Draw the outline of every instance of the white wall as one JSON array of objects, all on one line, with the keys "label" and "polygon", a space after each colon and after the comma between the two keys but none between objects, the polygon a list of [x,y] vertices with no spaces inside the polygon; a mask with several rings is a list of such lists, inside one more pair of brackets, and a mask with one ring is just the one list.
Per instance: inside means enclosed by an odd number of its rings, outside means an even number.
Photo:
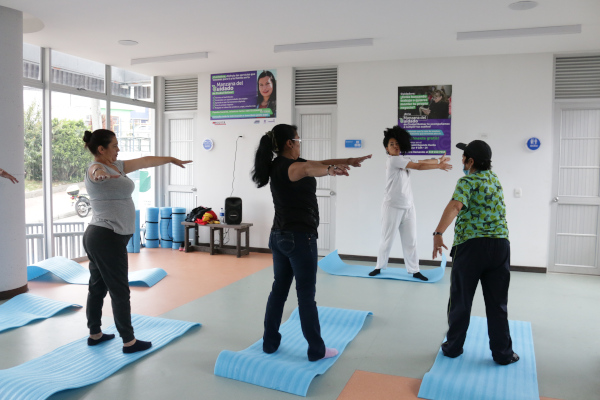
[{"label": "white wall", "polygon": [[[545,267],[548,259],[552,164],[552,76],[553,56],[549,54],[528,55],[469,57],[344,64],[339,66],[337,158],[373,153],[373,159],[365,162],[362,168],[353,170],[350,177],[337,178],[336,215],[336,246],[341,254],[376,256],[379,242],[380,216],[385,171],[385,152],[382,145],[383,129],[397,124],[397,86],[452,84],[453,88],[452,113],[452,144],[483,138],[493,149],[493,168],[504,186],[511,243],[513,265]],[[251,233],[251,247],[267,247],[273,212],[269,188],[256,189],[249,177],[255,150],[261,135],[273,124],[228,123],[224,126],[214,126],[210,120],[209,74],[199,75],[199,112],[195,164],[200,203],[218,210],[230,194],[235,144],[238,135],[243,135],[238,147],[234,196],[242,197],[244,221],[254,223]],[[439,170],[416,172],[411,176],[418,220],[419,258],[431,260],[432,234],[462,172],[460,150],[452,148],[453,171],[448,173]],[[293,123],[293,69],[278,68],[278,123]],[[363,139],[363,149],[344,149],[344,139]],[[525,147],[528,137],[538,137],[543,145],[533,153]],[[200,147],[204,138],[213,138],[215,149],[208,153]],[[392,250],[391,257],[403,257],[399,241]],[[443,238],[450,248],[453,238],[451,226]],[[523,198],[514,198],[514,188],[523,188]]]},{"label": "white wall", "polygon": [[[483,138],[493,150],[493,169],[499,177],[504,188],[511,245],[511,265],[545,267],[548,259],[552,165],[552,74],[553,56],[549,54],[527,55],[471,57],[347,64],[339,66],[338,127],[338,156],[347,156],[360,152],[344,150],[344,139],[363,139],[365,146],[360,153],[374,153],[374,158],[350,178],[338,180],[337,219],[337,246],[341,254],[355,254],[376,256],[379,239],[379,223],[384,181],[385,153],[382,143],[384,128],[397,124],[397,86],[452,84],[452,144]],[[462,176],[461,151],[453,147],[451,155],[454,170],[448,173],[439,170],[414,172],[411,177],[417,212],[419,252],[420,259],[432,259],[432,234],[438,223],[444,208],[450,199],[457,179]],[[528,151],[525,141],[531,137],[538,137],[543,145],[535,152]],[[453,225],[443,237],[449,248],[453,238]],[[391,252],[391,257],[403,257],[399,242]],[[522,188],[524,196],[515,199],[513,192],[515,188]],[[361,229],[355,229],[360,220]]]},{"label": "white wall", "polygon": [[[289,123],[292,119],[292,84],[293,72],[292,68],[277,68],[277,117],[274,123],[265,123],[261,119],[259,124],[254,124],[254,120],[226,121],[226,125],[213,125],[210,119],[210,74],[199,75],[198,121],[194,153],[195,176],[199,205],[210,207],[217,213],[224,204],[224,200],[231,195],[236,138],[240,135],[244,136],[238,140],[238,144],[233,197],[243,198],[243,221],[253,223],[250,233],[252,247],[267,248],[269,235],[274,213],[271,195],[268,185],[258,190],[250,177],[254,159],[254,154],[261,137],[277,123]],[[208,152],[202,148],[202,141],[210,137],[214,142],[214,149]],[[207,240],[208,234],[200,230],[200,240]],[[231,71],[214,71],[214,73],[223,73]],[[231,238],[229,243],[235,243],[235,239]]]}]

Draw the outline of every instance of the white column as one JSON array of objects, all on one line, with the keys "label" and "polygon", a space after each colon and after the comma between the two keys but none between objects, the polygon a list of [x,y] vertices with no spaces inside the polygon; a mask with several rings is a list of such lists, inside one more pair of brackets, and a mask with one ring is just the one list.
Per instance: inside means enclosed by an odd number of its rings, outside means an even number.
[{"label": "white column", "polygon": [[22,81],[23,71],[23,30],[22,12],[0,6],[0,167],[18,179],[20,183],[14,184],[5,178],[0,178],[0,299],[11,297],[27,290],[25,230],[24,159],[23,93]]}]

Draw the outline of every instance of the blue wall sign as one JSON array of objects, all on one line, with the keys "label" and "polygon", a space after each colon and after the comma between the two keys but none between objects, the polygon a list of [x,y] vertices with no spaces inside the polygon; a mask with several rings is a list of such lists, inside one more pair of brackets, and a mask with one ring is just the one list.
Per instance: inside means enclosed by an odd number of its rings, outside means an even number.
[{"label": "blue wall sign", "polygon": [[536,150],[540,147],[541,143],[540,140],[534,137],[531,138],[527,140],[527,147],[531,150]]},{"label": "blue wall sign", "polygon": [[208,151],[212,150],[214,145],[212,139],[205,139],[202,144],[204,149]]},{"label": "blue wall sign", "polygon": [[361,148],[362,146],[362,140],[345,140],[345,147],[348,148]]}]

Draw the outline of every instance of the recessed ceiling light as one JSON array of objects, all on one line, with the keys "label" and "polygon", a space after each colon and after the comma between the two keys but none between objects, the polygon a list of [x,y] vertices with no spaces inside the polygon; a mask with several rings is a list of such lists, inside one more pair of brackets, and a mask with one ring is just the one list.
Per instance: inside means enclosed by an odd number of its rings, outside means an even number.
[{"label": "recessed ceiling light", "polygon": [[457,33],[457,40],[487,39],[500,38],[529,37],[528,36],[556,35],[571,34],[580,34],[582,31],[581,23],[577,25],[554,26],[546,27],[527,28],[494,30],[482,31],[460,32]]},{"label": "recessed ceiling light", "polygon": [[510,9],[515,10],[521,11],[524,10],[528,10],[534,8],[538,6],[538,3],[535,1],[520,1],[512,3],[509,6]]},{"label": "recessed ceiling light", "polygon": [[133,40],[120,40],[117,42],[121,45],[126,46],[133,46],[138,44],[138,42]]},{"label": "recessed ceiling light", "polygon": [[23,13],[23,34],[34,33],[40,31],[45,27],[44,23],[38,18],[31,15],[27,13]]},{"label": "recessed ceiling light", "polygon": [[160,62],[164,62],[185,61],[199,59],[204,59],[208,58],[208,52],[199,52],[195,53],[191,53],[170,55],[153,57],[131,59],[131,65]]},{"label": "recessed ceiling light", "polygon": [[300,51],[328,49],[364,46],[373,46],[373,38],[365,38],[363,39],[355,39],[345,40],[329,41],[315,42],[291,44],[279,45],[274,45],[274,52]]}]

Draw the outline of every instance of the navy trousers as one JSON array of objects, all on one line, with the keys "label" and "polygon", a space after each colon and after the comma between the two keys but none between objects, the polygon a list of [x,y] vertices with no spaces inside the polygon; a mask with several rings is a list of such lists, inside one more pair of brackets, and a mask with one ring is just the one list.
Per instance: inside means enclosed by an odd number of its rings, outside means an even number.
[{"label": "navy trousers", "polygon": [[447,335],[447,340],[442,346],[443,353],[451,357],[455,357],[462,354],[469,324],[473,299],[479,280],[481,283],[486,309],[489,343],[494,361],[502,362],[510,359],[513,353],[512,344],[508,323],[507,309],[508,293],[510,278],[510,244],[507,239],[487,238],[475,238],[467,241],[454,248],[450,295],[448,307],[448,319],[449,329]]},{"label": "navy trousers", "polygon": [[300,321],[303,334],[308,343],[308,361],[317,361],[325,356],[325,345],[320,333],[320,327],[317,306],[315,301],[316,287],[317,257],[317,237],[313,234],[287,231],[273,230],[270,235],[269,246],[273,254],[274,281],[267,303],[264,324],[263,349],[266,353],[274,353],[278,348],[281,341],[281,335],[279,331],[284,307],[293,278],[295,277]]}]

